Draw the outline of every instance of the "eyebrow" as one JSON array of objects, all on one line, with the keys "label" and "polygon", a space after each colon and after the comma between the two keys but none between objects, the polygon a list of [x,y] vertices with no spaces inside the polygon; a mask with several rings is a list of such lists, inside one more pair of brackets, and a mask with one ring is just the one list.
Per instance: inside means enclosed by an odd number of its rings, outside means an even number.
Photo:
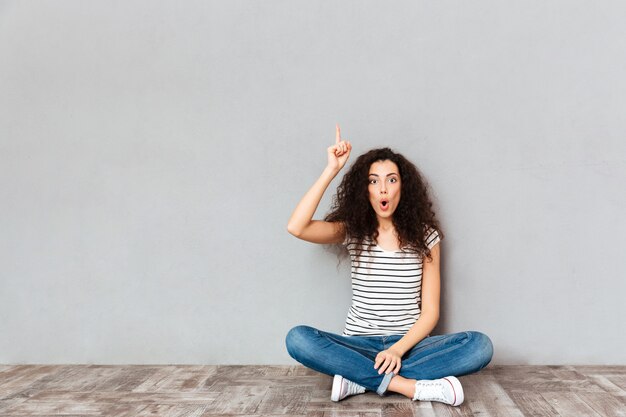
[{"label": "eyebrow", "polygon": [[[388,176],[387,177],[391,176],[392,175],[399,175],[395,173],[391,173],[386,175]],[[378,174],[374,174],[372,173],[367,176],[377,176],[378,178]]]}]

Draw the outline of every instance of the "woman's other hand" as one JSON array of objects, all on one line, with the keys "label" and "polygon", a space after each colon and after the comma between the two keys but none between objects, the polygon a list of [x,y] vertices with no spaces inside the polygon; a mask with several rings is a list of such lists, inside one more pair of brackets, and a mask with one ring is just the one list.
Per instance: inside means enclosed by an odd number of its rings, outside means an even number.
[{"label": "woman's other hand", "polygon": [[347,161],[352,147],[349,141],[341,140],[340,131],[339,125],[337,123],[336,128],[336,140],[335,144],[327,148],[328,160],[328,168],[337,172],[341,170]]},{"label": "woman's other hand", "polygon": [[381,374],[384,372],[387,374],[392,371],[396,376],[401,368],[401,355],[397,352],[390,348],[386,350],[382,351],[377,354],[375,363],[374,368],[376,369],[380,368],[378,373]]}]

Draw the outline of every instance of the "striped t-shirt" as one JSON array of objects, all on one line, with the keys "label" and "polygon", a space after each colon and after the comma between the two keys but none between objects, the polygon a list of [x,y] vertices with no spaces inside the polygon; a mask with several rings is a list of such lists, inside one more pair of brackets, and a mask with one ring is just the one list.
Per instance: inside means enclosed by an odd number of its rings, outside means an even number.
[{"label": "striped t-shirt", "polygon": [[[357,242],[347,236],[343,244],[348,249],[351,258],[352,302],[347,315],[343,336],[377,336],[397,334],[405,334],[419,318],[421,311],[422,257],[415,252],[388,251],[375,244],[369,251],[365,241],[363,245],[357,266],[356,262]],[[441,239],[436,229],[430,228],[427,233],[427,247],[431,250]]]}]

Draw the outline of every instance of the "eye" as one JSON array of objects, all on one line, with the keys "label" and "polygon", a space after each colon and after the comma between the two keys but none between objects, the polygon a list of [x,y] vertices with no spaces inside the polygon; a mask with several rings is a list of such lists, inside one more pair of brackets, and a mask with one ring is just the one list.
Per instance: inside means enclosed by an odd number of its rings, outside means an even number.
[{"label": "eye", "polygon": [[377,180],[375,179],[371,179],[370,181],[369,179],[369,184],[371,184]]},{"label": "eye", "polygon": [[393,180],[393,182],[397,182],[397,179],[394,177],[390,179],[390,181]]}]

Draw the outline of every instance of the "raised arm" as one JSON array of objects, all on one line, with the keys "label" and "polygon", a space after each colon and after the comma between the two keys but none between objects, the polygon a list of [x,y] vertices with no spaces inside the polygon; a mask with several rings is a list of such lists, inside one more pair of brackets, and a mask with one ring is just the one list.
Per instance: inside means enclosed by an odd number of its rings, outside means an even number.
[{"label": "raised arm", "polygon": [[341,140],[339,124],[336,127],[336,140],[335,144],[327,148],[328,162],[326,167],[319,178],[307,192],[296,207],[289,220],[287,228],[288,232],[299,238],[310,242],[323,244],[332,243],[339,243],[343,241],[345,234],[343,226],[340,222],[329,222],[312,219],[321,199],[329,184],[346,163],[352,149],[350,142]]}]

